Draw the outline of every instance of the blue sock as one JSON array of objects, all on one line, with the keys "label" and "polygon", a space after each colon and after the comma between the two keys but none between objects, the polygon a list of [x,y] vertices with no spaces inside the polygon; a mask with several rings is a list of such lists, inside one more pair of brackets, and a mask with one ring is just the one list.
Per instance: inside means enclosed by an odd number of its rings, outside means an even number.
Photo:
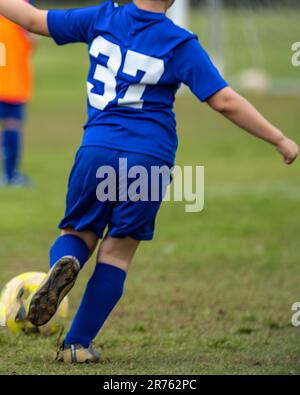
[{"label": "blue sock", "polygon": [[8,182],[12,181],[13,177],[17,174],[20,158],[22,137],[21,132],[14,130],[5,130],[2,137],[3,157],[3,170],[6,178]]},{"label": "blue sock", "polygon": [[81,303],[70,329],[66,336],[65,341],[66,344],[80,344],[87,348],[100,330],[108,317],[122,296],[126,277],[126,272],[114,266],[102,263],[96,265],[95,271],[88,284]]},{"label": "blue sock", "polygon": [[65,235],[59,237],[55,242],[52,247],[50,251],[50,268],[60,259],[65,256],[72,256],[76,258],[79,262],[82,268],[89,258],[90,254],[89,250],[85,242],[80,238],[74,235]]}]

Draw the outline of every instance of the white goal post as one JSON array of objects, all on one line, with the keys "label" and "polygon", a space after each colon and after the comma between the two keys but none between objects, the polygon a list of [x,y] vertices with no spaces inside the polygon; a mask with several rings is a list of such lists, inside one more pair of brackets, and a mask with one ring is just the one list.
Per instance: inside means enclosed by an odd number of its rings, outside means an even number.
[{"label": "white goal post", "polygon": [[[223,45],[223,30],[222,21],[223,23],[222,14],[222,0],[205,0],[204,4],[206,5],[207,17],[209,21],[209,42],[212,54],[212,56],[220,70],[224,72]],[[184,28],[189,28],[190,23],[191,9],[191,0],[176,0],[174,4],[170,9],[168,13],[169,17],[178,25]]]},{"label": "white goal post", "polygon": [[189,22],[190,1],[191,0],[176,0],[174,4],[170,9],[168,13],[169,17],[178,25],[187,29]]}]

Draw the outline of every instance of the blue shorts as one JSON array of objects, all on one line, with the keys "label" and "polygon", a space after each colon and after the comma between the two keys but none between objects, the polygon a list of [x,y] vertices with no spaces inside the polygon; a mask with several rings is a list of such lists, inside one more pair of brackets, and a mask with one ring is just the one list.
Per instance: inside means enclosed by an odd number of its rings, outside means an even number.
[{"label": "blue shorts", "polygon": [[[104,231],[108,227],[107,235],[117,238],[123,238],[129,236],[137,240],[153,240],[156,217],[171,178],[161,176],[156,184],[155,198],[151,198],[146,201],[141,197],[139,188],[135,189],[137,177],[133,178],[124,177],[124,172],[120,171],[119,159],[126,160],[126,165],[129,170],[137,166],[142,166],[150,174],[153,166],[166,169],[170,173],[171,166],[156,158],[145,155],[120,151],[94,146],[80,147],[77,154],[73,168],[70,174],[65,216],[59,225],[60,230],[71,227],[77,231],[89,230],[94,232],[99,239],[103,237]],[[99,198],[100,191],[108,192],[109,187],[118,192],[112,194],[113,198],[106,200]],[[116,175],[108,181],[108,173],[99,174],[99,168],[104,169],[104,165],[113,171]],[[147,177],[147,189],[151,190],[151,177]],[[140,199],[136,201],[132,196],[132,191],[136,191]],[[124,196],[124,180],[126,178],[127,190]],[[107,181],[106,189],[101,183]]]},{"label": "blue shorts", "polygon": [[19,103],[15,104],[3,102],[0,101],[0,120],[9,119],[14,119],[23,120],[25,117],[25,111],[26,105],[24,104]]}]

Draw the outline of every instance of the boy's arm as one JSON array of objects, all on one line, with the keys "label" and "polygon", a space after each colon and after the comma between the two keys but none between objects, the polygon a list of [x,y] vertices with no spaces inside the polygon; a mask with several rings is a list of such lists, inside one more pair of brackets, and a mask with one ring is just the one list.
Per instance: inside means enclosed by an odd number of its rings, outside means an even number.
[{"label": "boy's arm", "polygon": [[299,148],[297,144],[288,138],[278,129],[268,121],[244,98],[237,93],[231,88],[228,87],[221,90],[209,98],[207,101],[210,107],[219,112],[231,121],[243,129],[257,137],[262,139],[274,145],[284,158],[286,164],[292,164],[296,159],[299,152]]},{"label": "boy's arm", "polygon": [[35,51],[37,49],[39,40],[39,36],[37,36],[37,35],[30,32],[28,32],[27,35],[27,37],[30,43],[31,47],[32,50]]},{"label": "boy's arm", "polygon": [[40,10],[22,0],[0,0],[0,14],[6,18],[19,25],[30,32],[46,36],[49,36],[49,33],[47,23],[47,15],[48,11]]}]

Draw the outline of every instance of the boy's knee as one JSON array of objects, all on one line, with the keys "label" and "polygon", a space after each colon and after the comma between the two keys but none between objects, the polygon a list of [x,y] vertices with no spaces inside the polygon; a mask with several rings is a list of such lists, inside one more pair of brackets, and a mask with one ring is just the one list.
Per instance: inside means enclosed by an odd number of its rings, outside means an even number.
[{"label": "boy's knee", "polygon": [[73,229],[74,228],[69,227],[69,228],[62,230],[61,234],[62,236],[67,235],[72,235],[77,237],[84,241],[88,248],[91,254],[93,253],[97,245],[98,241],[98,239],[95,233],[91,231],[86,231],[78,232]]},{"label": "boy's knee", "polygon": [[128,271],[130,265],[139,243],[139,242],[134,240],[130,238],[119,239],[108,237],[102,241],[98,254],[98,262],[102,262],[114,265],[126,271]]},{"label": "boy's knee", "polygon": [[127,272],[129,268],[131,262],[131,258],[125,255],[122,256],[115,251],[110,246],[103,244],[100,249],[98,255],[98,262],[101,262],[113,265],[117,267],[126,271]]}]

